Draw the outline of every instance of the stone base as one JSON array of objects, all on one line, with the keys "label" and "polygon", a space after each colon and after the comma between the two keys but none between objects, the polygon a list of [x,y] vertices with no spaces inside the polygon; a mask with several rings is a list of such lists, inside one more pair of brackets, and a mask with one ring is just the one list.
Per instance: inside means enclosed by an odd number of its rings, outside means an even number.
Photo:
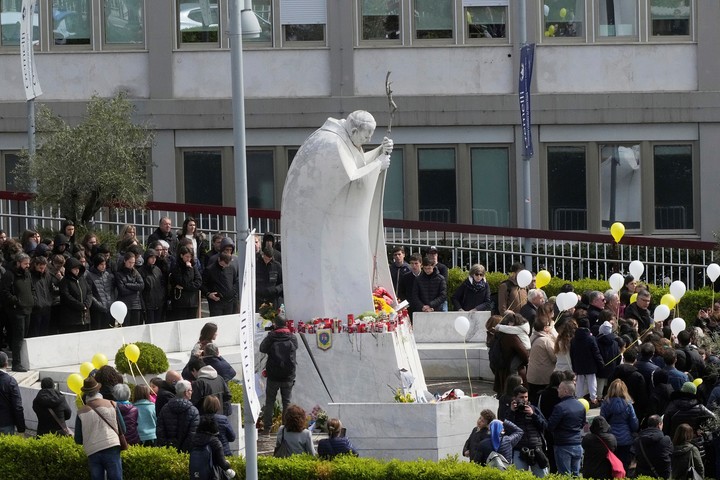
[{"label": "stone base", "polygon": [[328,406],[328,416],[339,418],[347,429],[347,435],[362,457],[370,457],[384,459],[414,460],[421,458],[433,461],[438,461],[450,455],[457,455],[463,460],[462,448],[483,409],[497,410],[497,400],[489,396],[476,397],[428,404],[410,403],[333,403]]}]

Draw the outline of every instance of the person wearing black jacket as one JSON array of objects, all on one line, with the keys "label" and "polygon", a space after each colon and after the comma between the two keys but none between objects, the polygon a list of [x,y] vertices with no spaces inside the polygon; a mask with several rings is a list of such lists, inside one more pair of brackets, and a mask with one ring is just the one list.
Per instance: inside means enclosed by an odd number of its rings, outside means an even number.
[{"label": "person wearing black jacket", "polygon": [[447,299],[447,289],[445,279],[432,264],[431,260],[426,256],[422,262],[422,272],[417,276],[413,285],[413,290],[411,296],[411,302],[414,312],[423,312],[442,311],[442,306]]},{"label": "person wearing black jacket", "polygon": [[213,367],[216,371],[218,375],[222,377],[227,382],[231,381],[238,374],[235,370],[223,357],[219,355],[219,350],[217,345],[211,342],[205,345],[202,358],[206,365]]},{"label": "person wearing black jacket", "polygon": [[7,319],[6,327],[8,331],[9,344],[12,351],[12,370],[18,372],[26,372],[27,368],[21,364],[21,351],[24,339],[29,329],[32,310],[34,304],[32,279],[29,271],[30,257],[26,254],[20,253],[15,256],[15,265],[8,268],[0,280],[0,294]]},{"label": "person wearing black jacket", "polygon": [[150,382],[156,395],[155,408],[157,417],[159,417],[162,408],[171,400],[176,396],[175,384],[182,378],[179,373],[173,370],[169,370],[165,375],[165,379],[158,377],[154,377]]},{"label": "person wearing black jacket", "polygon": [[607,456],[608,449],[614,453],[617,447],[617,442],[606,419],[600,416],[594,418],[590,427],[590,432],[583,437],[582,442],[582,446],[584,454],[581,474],[585,478],[591,478],[600,480],[613,478],[611,466]]},{"label": "person wearing black jacket", "polygon": [[287,408],[291,404],[292,390],[295,382],[296,360],[296,352],[298,348],[298,341],[294,334],[287,328],[285,319],[277,316],[274,320],[274,330],[269,332],[260,344],[259,351],[267,355],[267,359],[265,369],[267,377],[266,388],[266,399],[263,411],[264,425],[264,433],[269,435],[272,422],[275,400],[279,389],[282,398],[283,412],[283,419]]},{"label": "person wearing black jacket", "polygon": [[670,437],[666,435],[662,432],[663,422],[659,415],[651,415],[647,421],[647,428],[640,432],[634,443],[634,449],[636,456],[636,476],[645,476],[668,479],[671,477],[671,461],[674,448]]},{"label": "person wearing black jacket", "polygon": [[30,271],[33,287],[33,293],[34,303],[31,315],[30,328],[29,336],[48,335],[51,315],[51,307],[53,303],[52,282],[51,276],[47,271],[48,262],[46,257],[34,257],[31,262]]},{"label": "person wearing black jacket", "polygon": [[176,397],[169,401],[162,409],[157,418],[157,446],[171,446],[182,452],[189,452],[199,423],[200,416],[198,410],[190,401],[192,390],[190,382],[183,380],[179,380],[176,385]]},{"label": "person wearing black jacket", "polygon": [[169,280],[171,300],[174,320],[181,320],[193,318],[198,318],[199,294],[202,284],[202,278],[198,269],[195,265],[193,254],[190,248],[184,246],[179,248],[177,265],[170,275]]},{"label": "person wearing black jacket", "polygon": [[465,443],[463,449],[463,456],[469,457],[470,461],[476,463],[483,464],[481,453],[481,443],[484,439],[489,438],[490,434],[489,426],[493,419],[495,421],[495,414],[490,409],[485,409],[480,412],[480,416],[477,421],[476,427],[472,431]]},{"label": "person wearing black jacket", "polygon": [[485,267],[479,264],[476,264],[471,267],[468,278],[459,286],[452,297],[453,308],[458,311],[490,311],[492,306],[490,288],[485,278]]},{"label": "person wearing black jacket", "polygon": [[[192,446],[190,456],[189,466],[190,478],[208,479],[233,478],[235,474],[225,457],[222,444],[219,438],[219,433],[218,426],[213,418],[204,416],[200,420],[195,434],[192,439]],[[210,461],[208,462],[206,451],[209,449],[210,453]]]},{"label": "person wearing black jacket", "polygon": [[125,323],[129,326],[134,326],[142,324],[142,293],[144,289],[144,281],[139,272],[135,269],[136,257],[134,253],[130,252],[126,252],[123,257],[123,264],[115,274],[115,282],[118,293],[118,300],[124,303],[127,307],[127,317]]},{"label": "person wearing black jacket", "polygon": [[25,432],[24,410],[22,405],[22,401],[17,381],[12,376],[5,372],[8,365],[8,358],[5,352],[0,351],[0,434],[6,434],[11,435],[16,432],[21,433]]},{"label": "person wearing black jacket", "polygon": [[61,323],[60,327],[61,333],[72,333],[89,330],[89,309],[92,303],[93,298],[88,284],[83,276],[85,268],[80,261],[74,258],[69,258],[65,264],[65,275],[59,285],[60,293],[61,319]]},{"label": "person wearing black jacket", "polygon": [[529,403],[528,394],[528,389],[521,385],[514,389],[514,398],[510,406],[510,411],[507,416],[507,420],[509,420],[524,432],[523,436],[519,443],[514,448],[512,461],[518,470],[531,470],[534,475],[542,478],[548,473],[547,464],[541,465],[537,462],[530,464],[522,454],[524,448],[535,453],[535,458],[538,459],[537,451],[542,451],[543,445],[543,436],[548,424],[546,419],[537,407]]},{"label": "person wearing black jacket", "polygon": [[166,290],[162,272],[160,268],[156,265],[157,259],[157,252],[153,249],[149,249],[145,252],[143,265],[138,269],[144,283],[144,288],[142,293],[145,315],[145,323],[148,324],[156,323],[161,321],[161,313],[165,303],[166,297]]},{"label": "person wearing black jacket", "polygon": [[256,309],[259,309],[262,304],[271,304],[278,309],[283,302],[283,292],[282,269],[281,264],[273,259],[273,252],[270,246],[262,249],[261,259],[256,266]]},{"label": "person wearing black jacket", "polygon": [[159,226],[155,231],[148,239],[148,246],[159,240],[165,240],[169,245],[169,255],[172,256],[176,254],[178,240],[172,231],[172,220],[168,217],[162,217],[159,222]]},{"label": "person wearing black jacket", "polygon": [[208,265],[203,274],[202,293],[207,297],[210,316],[228,315],[233,313],[238,300],[239,290],[239,278],[237,270],[231,265],[232,261],[232,256],[226,252],[222,252],[215,257],[215,261]]},{"label": "person wearing black jacket", "polygon": [[637,330],[640,335],[644,334],[653,324],[651,314],[648,308],[651,300],[651,295],[649,291],[643,289],[638,291],[636,301],[628,306],[624,311],[624,318],[629,319],[634,319],[638,322],[638,326]]},{"label": "person wearing black jacket", "polygon": [[37,432],[38,436],[50,433],[61,435],[65,435],[67,427],[64,428],[59,422],[63,423],[70,419],[71,415],[71,410],[64,397],[60,391],[55,389],[55,385],[53,379],[49,377],[44,377],[41,382],[41,389],[38,393],[33,401],[32,407],[37,416],[38,421]]},{"label": "person wearing black jacket", "polygon": [[107,268],[107,261],[105,255],[97,253],[92,259],[92,264],[87,273],[86,278],[92,291],[93,301],[90,312],[92,330],[107,328],[115,323],[110,313],[110,307],[115,300],[115,276]]}]

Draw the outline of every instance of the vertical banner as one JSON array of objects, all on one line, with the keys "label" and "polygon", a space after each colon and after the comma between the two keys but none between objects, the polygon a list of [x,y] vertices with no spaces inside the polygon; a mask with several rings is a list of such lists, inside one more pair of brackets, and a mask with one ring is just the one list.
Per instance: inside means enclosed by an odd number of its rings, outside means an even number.
[{"label": "vertical banner", "polygon": [[22,67],[22,71],[25,94],[28,101],[33,99],[42,94],[36,71],[33,47],[33,26],[35,17],[34,8],[35,0],[23,0],[22,4],[20,38],[20,52]]},{"label": "vertical banner", "polygon": [[256,390],[255,373],[254,331],[255,325],[255,251],[254,238],[255,232],[253,229],[246,243],[245,264],[243,269],[242,286],[240,302],[240,339],[242,359],[242,365],[244,384],[244,393],[250,406],[251,412],[245,412],[245,415],[251,414],[254,423],[258,420],[261,407]]},{"label": "vertical banner", "polygon": [[532,75],[534,58],[534,52],[535,44],[526,44],[521,47],[520,58],[519,81],[519,102],[521,118],[521,123],[523,139],[523,158],[528,159],[534,155],[531,128],[531,111],[530,92]]}]

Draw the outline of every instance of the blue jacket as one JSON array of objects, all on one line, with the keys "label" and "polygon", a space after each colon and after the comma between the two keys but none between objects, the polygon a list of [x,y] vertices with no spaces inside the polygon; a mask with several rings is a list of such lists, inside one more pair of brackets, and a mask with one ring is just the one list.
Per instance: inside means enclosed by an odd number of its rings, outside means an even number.
[{"label": "blue jacket", "polygon": [[156,431],[157,423],[157,418],[155,408],[155,404],[149,400],[145,399],[140,399],[134,403],[138,413],[137,422],[137,431],[141,442],[157,439]]},{"label": "blue jacket", "polygon": [[577,445],[581,445],[583,428],[586,423],[586,413],[584,405],[579,402],[575,396],[561,398],[559,403],[555,407],[551,416],[548,420],[548,430],[553,432],[554,444],[558,446]]},{"label": "blue jacket", "polygon": [[570,351],[571,360],[574,372],[578,375],[595,374],[603,367],[604,363],[596,339],[592,335],[588,328],[578,328],[571,342]]},{"label": "blue jacket", "polygon": [[612,434],[616,437],[618,446],[628,446],[632,445],[634,441],[633,434],[637,432],[639,427],[639,422],[632,405],[623,399],[618,397],[607,398],[602,404],[600,411],[600,415],[606,419],[610,425]]},{"label": "blue jacket", "polygon": [[358,453],[347,437],[331,437],[329,438],[320,440],[318,443],[318,456],[322,458],[332,459],[335,455],[345,454],[349,453],[358,457]]},{"label": "blue jacket", "polygon": [[672,387],[674,391],[680,391],[683,384],[689,381],[688,376],[684,373],[680,371],[673,367],[669,368],[664,368],[668,375],[668,382]]},{"label": "blue jacket", "polygon": [[206,365],[212,366],[221,377],[227,382],[231,381],[236,376],[236,372],[234,368],[224,359],[220,356],[207,356],[202,358]]},{"label": "blue jacket", "polygon": [[[601,335],[597,337],[597,341],[599,350],[604,362],[603,367],[598,370],[597,375],[600,378],[612,378],[615,368],[621,363],[620,350],[616,340],[616,335],[612,333],[611,334]],[[614,360],[608,365],[604,365],[611,361],[609,360]]]},{"label": "blue jacket", "polygon": [[232,454],[229,443],[233,442],[236,438],[236,434],[226,415],[216,414],[213,417],[218,427],[219,436],[223,449],[224,455],[228,456]]}]

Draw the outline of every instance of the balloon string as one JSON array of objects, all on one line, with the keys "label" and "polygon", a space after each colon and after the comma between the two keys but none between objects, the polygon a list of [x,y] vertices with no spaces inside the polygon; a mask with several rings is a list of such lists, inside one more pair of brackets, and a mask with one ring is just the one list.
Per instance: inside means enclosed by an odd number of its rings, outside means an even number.
[{"label": "balloon string", "polygon": [[469,385],[470,389],[470,396],[472,399],[473,395],[473,394],[469,364],[467,352],[467,342],[464,338],[464,351],[465,355],[467,372]]},{"label": "balloon string", "polygon": [[[631,347],[636,343],[652,329],[655,327],[652,324],[645,332],[638,336],[639,337],[625,348],[627,349]],[[604,364],[604,366],[608,366],[612,363],[622,355],[622,353],[620,353],[608,362]]]}]

